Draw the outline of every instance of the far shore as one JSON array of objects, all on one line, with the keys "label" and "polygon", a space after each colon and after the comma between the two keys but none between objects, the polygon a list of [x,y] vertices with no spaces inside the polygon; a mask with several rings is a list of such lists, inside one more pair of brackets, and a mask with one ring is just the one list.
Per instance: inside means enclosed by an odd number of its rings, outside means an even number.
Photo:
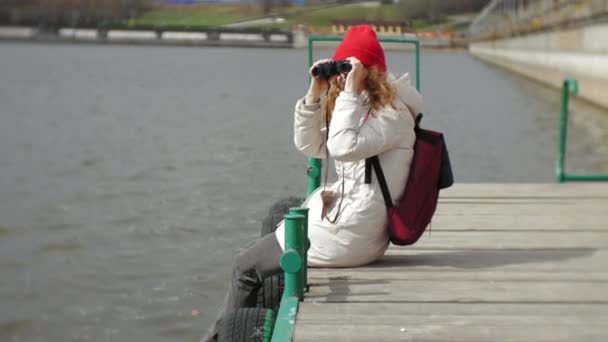
[{"label": "far shore", "polygon": [[[51,31],[41,31],[32,27],[0,27],[0,41],[12,41],[53,43],[137,45],[212,47],[241,47],[264,48],[306,48],[308,44],[308,34],[302,31],[251,29],[234,29],[184,30],[173,29],[169,30],[120,29],[102,30],[86,28],[61,28]],[[427,48],[447,50],[467,48],[463,45],[455,46],[451,40],[442,38],[424,38],[420,40],[422,48]],[[386,50],[411,50],[412,46],[404,46],[400,44],[385,44]],[[329,43],[317,42],[319,47],[327,46],[328,47],[335,46],[335,43]],[[412,37],[407,35],[386,35],[392,38],[401,37]]]}]

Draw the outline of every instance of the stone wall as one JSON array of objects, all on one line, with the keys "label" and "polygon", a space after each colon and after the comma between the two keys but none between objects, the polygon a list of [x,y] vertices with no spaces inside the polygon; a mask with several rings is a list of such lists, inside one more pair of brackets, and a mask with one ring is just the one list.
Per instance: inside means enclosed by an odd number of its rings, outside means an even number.
[{"label": "stone wall", "polygon": [[473,55],[489,63],[503,67],[549,85],[560,87],[564,77],[569,76],[576,78],[579,82],[580,97],[599,105],[608,108],[608,23],[600,23],[587,26],[570,29],[551,31],[492,41],[476,42],[470,44],[469,49]]}]

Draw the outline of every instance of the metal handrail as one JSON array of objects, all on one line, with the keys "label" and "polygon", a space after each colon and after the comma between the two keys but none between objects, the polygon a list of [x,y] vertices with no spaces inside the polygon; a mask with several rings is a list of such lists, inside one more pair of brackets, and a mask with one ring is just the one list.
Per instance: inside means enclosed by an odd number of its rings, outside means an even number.
[{"label": "metal handrail", "polygon": [[578,92],[578,82],[573,78],[568,77],[564,79],[562,88],[561,97],[559,128],[558,153],[556,168],[556,181],[560,183],[574,181],[586,182],[599,181],[608,181],[608,174],[570,174],[565,171],[565,157],[567,146],[567,132],[569,108],[569,101],[570,95],[576,95]]},{"label": "metal handrail", "polygon": [[307,253],[309,245],[307,235],[307,222],[308,208],[292,208],[287,215],[284,216],[285,238],[285,250],[280,259],[280,265],[285,273],[284,284],[284,289],[271,340],[265,339],[265,342],[284,342],[292,340],[295,324],[295,318],[299,307],[299,303],[303,298],[304,289],[306,288],[306,269]]}]

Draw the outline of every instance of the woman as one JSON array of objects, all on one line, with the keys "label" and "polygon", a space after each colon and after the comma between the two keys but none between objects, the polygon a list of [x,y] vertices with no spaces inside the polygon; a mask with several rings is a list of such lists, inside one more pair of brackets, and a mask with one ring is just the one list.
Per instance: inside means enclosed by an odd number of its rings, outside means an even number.
[{"label": "woman", "polygon": [[[389,244],[386,209],[376,177],[369,185],[365,183],[365,159],[378,154],[394,201],[399,201],[407,180],[407,172],[413,156],[413,146],[415,139],[413,115],[422,112],[422,97],[410,84],[406,75],[396,80],[386,73],[384,53],[373,30],[367,25],[351,27],[336,50],[332,60],[348,59],[353,69],[346,75],[339,75],[328,80],[313,77],[308,93],[295,105],[294,139],[297,149],[309,157],[334,159],[339,181],[329,186],[322,185],[303,204],[309,208],[309,236],[311,243],[308,259],[309,266],[326,267],[352,267],[368,264],[382,257]],[[218,319],[202,341],[216,341],[217,327],[223,316],[230,311],[255,303],[256,292],[266,277],[281,272],[279,261],[284,249],[284,224],[280,223],[275,234],[268,235],[255,242],[237,256],[230,286]],[[316,65],[330,60],[320,60]]]}]

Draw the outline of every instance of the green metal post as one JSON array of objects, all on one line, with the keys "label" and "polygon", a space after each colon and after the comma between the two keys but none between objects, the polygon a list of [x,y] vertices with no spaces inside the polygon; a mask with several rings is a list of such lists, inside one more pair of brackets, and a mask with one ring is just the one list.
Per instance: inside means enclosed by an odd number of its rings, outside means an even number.
[{"label": "green metal post", "polygon": [[569,77],[564,79],[561,95],[560,118],[559,122],[558,155],[556,165],[556,181],[560,183],[567,182],[597,182],[608,181],[608,174],[568,174],[565,170],[565,165],[567,145],[567,131],[568,125],[569,103],[570,95],[576,95],[578,92],[578,82],[574,79]]},{"label": "green metal post", "polygon": [[280,267],[285,271],[284,297],[297,297],[302,300],[303,296],[301,282],[299,279],[301,274],[300,271],[302,267],[303,261],[300,253],[300,249],[302,244],[301,239],[301,230],[304,216],[290,213],[284,216],[285,228],[285,250],[280,260]]},{"label": "green metal post", "polygon": [[416,53],[415,51],[416,60],[416,87],[419,92],[421,91],[420,72],[420,43],[421,42],[417,41],[416,40],[415,45]]},{"label": "green metal post", "polygon": [[311,67],[314,61],[313,60],[314,56],[313,51],[313,44],[315,40],[317,40],[318,37],[310,36],[308,42],[308,63],[309,67]]},{"label": "green metal post", "polygon": [[578,89],[577,85],[577,81],[571,78],[566,78],[563,83],[561,95],[560,117],[559,126],[558,156],[556,171],[556,180],[561,183],[565,181],[565,173],[564,169],[566,148],[567,144],[567,130],[569,103],[569,98],[570,94],[576,94]]},{"label": "green metal post", "polygon": [[[307,195],[311,194],[320,186],[321,176],[322,160],[314,158],[308,158],[308,182]],[[308,64],[309,68],[312,67],[314,55],[313,54],[313,45],[314,37],[309,37],[308,48]],[[310,77],[309,80],[310,83]]]},{"label": "green metal post", "polygon": [[301,281],[300,285],[304,292],[307,287],[307,262],[308,250],[310,247],[310,241],[308,237],[308,216],[309,208],[291,208],[290,211],[291,214],[302,215],[304,218],[301,231],[301,245],[300,254],[303,260],[301,275],[299,279]]}]

